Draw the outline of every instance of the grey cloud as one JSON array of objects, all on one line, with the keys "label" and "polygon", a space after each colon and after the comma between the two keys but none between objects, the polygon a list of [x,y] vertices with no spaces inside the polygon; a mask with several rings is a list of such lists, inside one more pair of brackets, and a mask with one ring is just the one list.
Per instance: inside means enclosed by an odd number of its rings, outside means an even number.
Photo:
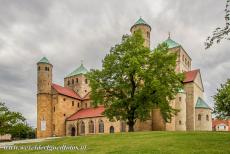
[{"label": "grey cloud", "polygon": [[46,56],[54,66],[54,77],[53,79],[55,83],[63,84],[63,78],[74,69],[80,65],[80,61],[84,59],[84,64],[88,69],[93,68],[100,68],[102,59],[112,46],[120,42],[122,35],[129,33],[130,26],[141,16],[152,26],[151,43],[152,49],[159,43],[166,39],[168,31],[171,31],[172,39],[182,44],[185,49],[192,57],[194,68],[200,68],[202,72],[206,93],[206,100],[211,104],[213,103],[211,97],[220,83],[225,81],[230,74],[226,71],[229,67],[228,53],[229,43],[225,41],[205,52],[203,44],[205,39],[215,27],[224,23],[223,19],[224,13],[224,1],[207,0],[205,1],[195,0],[192,3],[188,0],[173,0],[175,1],[151,0],[127,0],[121,1],[109,0],[68,0],[64,1],[52,0],[19,0],[0,0],[0,100],[5,101],[8,106],[12,109],[23,113],[29,121],[31,125],[36,126],[36,63],[42,56]]}]

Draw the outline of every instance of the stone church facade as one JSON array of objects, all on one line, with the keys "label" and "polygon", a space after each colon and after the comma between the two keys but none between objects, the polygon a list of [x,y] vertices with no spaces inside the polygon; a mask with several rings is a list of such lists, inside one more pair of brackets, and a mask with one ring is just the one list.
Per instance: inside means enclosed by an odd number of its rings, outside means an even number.
[{"label": "stone church facade", "polygon": [[[95,108],[91,106],[89,82],[85,75],[89,71],[81,64],[79,67],[64,78],[64,86],[59,85],[52,82],[52,75],[53,65],[49,62],[47,58],[43,57],[37,64],[37,138],[56,136],[71,136],[106,133],[127,132],[128,128],[125,121],[115,121],[111,122],[107,118],[103,116],[104,107],[102,106]],[[185,75],[185,80],[183,81],[184,87],[176,96],[174,100],[169,103],[173,108],[181,110],[171,119],[169,123],[165,123],[161,115],[160,109],[152,109],[151,116],[147,121],[143,122],[137,120],[137,121],[134,127],[135,131],[152,131],[156,130],[177,131],[211,131],[212,129],[211,109],[204,101],[203,95],[204,91],[200,70],[191,68],[191,63],[192,61],[189,55],[180,44],[172,40],[169,35],[167,40],[163,41],[168,45],[170,52],[173,52],[177,54],[177,61],[176,72],[183,72]],[[130,30],[132,34],[139,29],[141,30],[145,40],[144,45],[150,48],[150,41],[151,26],[146,23],[141,17],[131,28]]]}]

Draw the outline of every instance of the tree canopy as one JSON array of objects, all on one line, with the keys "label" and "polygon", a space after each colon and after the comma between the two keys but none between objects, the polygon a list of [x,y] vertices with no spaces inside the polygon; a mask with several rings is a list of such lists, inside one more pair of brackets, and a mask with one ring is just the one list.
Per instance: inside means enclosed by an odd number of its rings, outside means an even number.
[{"label": "tree canopy", "polygon": [[125,35],[122,39],[122,42],[112,47],[109,53],[105,56],[101,70],[92,70],[86,75],[90,81],[91,91],[91,97],[95,106],[100,105],[104,105],[106,109],[104,113],[110,120],[125,120],[129,126],[129,131],[134,131],[133,127],[137,119],[146,120],[150,115],[151,109],[156,108],[160,108],[165,121],[168,121],[176,111],[168,104],[174,98],[178,91],[182,88],[183,74],[175,72],[177,54],[170,53],[166,44],[161,44],[153,51],[143,46],[144,40],[140,30],[135,32],[132,36]]},{"label": "tree canopy", "polygon": [[217,116],[218,118],[229,119],[230,117],[230,80],[229,78],[225,84],[221,84],[221,86],[218,90],[217,88],[217,94],[213,97],[215,102],[214,107],[214,112]]},{"label": "tree canopy", "polygon": [[21,113],[17,112],[10,111],[5,104],[5,103],[0,102],[0,135],[7,134],[11,134],[13,138],[23,138],[34,137],[34,130],[26,123],[26,119],[23,117]]}]

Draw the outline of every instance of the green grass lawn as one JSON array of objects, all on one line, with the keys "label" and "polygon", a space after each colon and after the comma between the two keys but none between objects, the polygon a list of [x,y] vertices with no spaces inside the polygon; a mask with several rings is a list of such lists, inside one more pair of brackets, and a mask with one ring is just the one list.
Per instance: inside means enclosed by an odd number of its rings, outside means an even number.
[{"label": "green grass lawn", "polygon": [[18,153],[23,154],[23,153],[36,154],[53,154],[64,153],[68,154],[73,153],[90,153],[94,154],[113,153],[167,153],[173,153],[177,154],[182,153],[182,154],[189,153],[199,153],[203,154],[205,153],[209,154],[214,153],[230,153],[230,133],[226,132],[137,132],[133,133],[123,133],[104,135],[85,136],[77,137],[66,137],[44,142],[39,143],[27,144],[22,145],[53,145],[57,146],[64,145],[87,145],[87,150],[83,151],[27,151],[18,151],[0,150],[0,154],[14,154]]}]

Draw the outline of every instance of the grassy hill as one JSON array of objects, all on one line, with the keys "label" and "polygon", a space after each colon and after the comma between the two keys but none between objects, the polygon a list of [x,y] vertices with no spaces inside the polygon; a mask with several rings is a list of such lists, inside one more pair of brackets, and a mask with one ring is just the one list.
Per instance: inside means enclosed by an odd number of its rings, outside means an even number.
[{"label": "grassy hill", "polygon": [[87,145],[87,150],[83,151],[46,151],[30,151],[22,150],[18,151],[0,150],[0,154],[14,154],[18,153],[23,154],[23,153],[38,154],[55,154],[64,153],[68,154],[75,153],[90,153],[94,154],[113,153],[169,153],[183,154],[188,153],[199,153],[203,154],[205,153],[209,154],[214,153],[230,153],[230,133],[226,132],[137,132],[133,133],[124,133],[104,135],[98,135],[75,137],[66,137],[40,143],[26,144],[22,145],[52,145],[56,146],[65,145]]}]

